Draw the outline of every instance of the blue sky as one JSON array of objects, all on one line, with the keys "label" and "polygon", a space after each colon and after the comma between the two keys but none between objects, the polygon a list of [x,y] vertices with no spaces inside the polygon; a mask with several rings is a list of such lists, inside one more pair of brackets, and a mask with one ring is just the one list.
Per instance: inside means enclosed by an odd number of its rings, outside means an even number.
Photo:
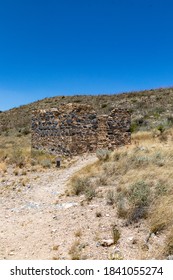
[{"label": "blue sky", "polygon": [[173,22],[172,18],[173,0],[48,0],[0,0],[0,110],[5,110],[40,99],[57,95],[92,94],[112,93],[171,86],[173,85]]}]

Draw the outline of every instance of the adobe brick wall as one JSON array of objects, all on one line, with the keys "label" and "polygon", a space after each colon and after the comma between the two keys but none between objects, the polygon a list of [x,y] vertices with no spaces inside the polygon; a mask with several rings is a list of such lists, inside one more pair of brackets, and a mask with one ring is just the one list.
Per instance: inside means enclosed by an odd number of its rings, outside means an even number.
[{"label": "adobe brick wall", "polygon": [[49,111],[45,110],[37,110],[33,111],[32,122],[32,148],[48,151],[58,155],[75,155],[87,152],[94,152],[98,149],[114,149],[118,146],[130,144],[131,140],[130,129],[130,113],[126,110],[114,108],[109,115],[98,115],[89,105],[69,103],[62,105],[58,108],[50,109]]}]

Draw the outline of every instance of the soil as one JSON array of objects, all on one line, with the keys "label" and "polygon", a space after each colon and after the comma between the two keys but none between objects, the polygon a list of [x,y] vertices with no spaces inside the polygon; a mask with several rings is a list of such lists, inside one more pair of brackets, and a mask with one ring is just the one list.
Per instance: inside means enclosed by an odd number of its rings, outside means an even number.
[{"label": "soil", "polygon": [[[17,177],[8,170],[4,179],[0,184],[1,189],[0,202],[1,207],[0,216],[0,259],[45,259],[49,260],[56,259],[109,259],[113,258],[120,259],[141,259],[145,258],[149,259],[158,257],[164,241],[164,236],[160,236],[152,235],[148,241],[149,231],[147,224],[145,220],[127,226],[124,220],[117,217],[116,207],[112,205],[108,205],[105,195],[105,186],[98,189],[98,195],[88,203],[83,195],[77,196],[67,196],[66,193],[68,180],[83,167],[97,160],[96,155],[85,155],[80,157],[76,157],[75,162],[70,166],[64,169],[61,168],[47,169],[40,171],[31,172],[26,175],[28,180],[27,184],[19,188],[15,187],[10,187]],[[120,234],[120,238],[116,244],[108,244],[112,237],[112,229],[115,224]]]}]

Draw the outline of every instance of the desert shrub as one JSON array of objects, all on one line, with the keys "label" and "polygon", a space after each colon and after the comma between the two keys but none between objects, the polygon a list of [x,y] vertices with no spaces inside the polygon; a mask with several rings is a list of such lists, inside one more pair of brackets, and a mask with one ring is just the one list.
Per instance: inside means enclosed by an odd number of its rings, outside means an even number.
[{"label": "desert shrub", "polygon": [[165,130],[164,132],[159,135],[159,139],[161,142],[165,142],[168,141],[168,136]]},{"label": "desert shrub", "polygon": [[117,214],[119,218],[127,218],[129,210],[129,209],[127,205],[127,200],[123,194],[121,193],[120,192],[117,196],[116,200],[117,210]]},{"label": "desert shrub", "polygon": [[113,160],[115,161],[119,161],[121,157],[121,152],[117,151],[116,150],[113,154]]},{"label": "desert shrub", "polygon": [[22,135],[26,135],[30,134],[30,129],[27,127],[23,128],[21,131]]},{"label": "desert shrub", "polygon": [[17,148],[13,150],[9,157],[9,162],[10,164],[14,164],[19,167],[21,168],[22,167],[25,165],[25,156],[23,154],[22,150],[18,148]]},{"label": "desert shrub", "polygon": [[116,225],[113,225],[112,228],[112,235],[114,243],[115,244],[117,244],[118,240],[119,240],[121,235],[119,230],[118,229]]},{"label": "desert shrub", "polygon": [[[106,176],[106,182],[108,178],[108,176],[112,176],[116,171],[116,167],[114,162],[112,162],[108,161],[108,162],[103,163],[102,167],[103,171],[103,175]],[[105,179],[101,178],[102,181],[105,181],[103,180]]]},{"label": "desert shrub", "polygon": [[133,133],[137,131],[138,130],[138,126],[136,122],[132,122],[130,126],[130,132]]},{"label": "desert shrub", "polygon": [[31,152],[31,165],[33,165],[33,166],[38,164],[45,168],[49,168],[51,167],[54,160],[54,156],[50,154],[45,151],[41,150],[32,149]]},{"label": "desert shrub", "polygon": [[165,109],[164,107],[159,107],[155,108],[155,113],[161,114],[162,113],[166,110]]},{"label": "desert shrub", "polygon": [[160,152],[156,152],[153,156],[152,159],[152,163],[158,166],[162,166],[165,165],[165,156],[162,156],[164,155]]},{"label": "desert shrub", "polygon": [[166,186],[164,182],[160,181],[158,182],[157,183],[157,184],[155,188],[155,194],[156,198],[157,196],[161,196],[165,195],[168,191],[168,187]]},{"label": "desert shrub", "polygon": [[134,168],[143,167],[148,165],[150,161],[149,157],[140,155],[132,154],[129,158],[127,162],[128,165],[130,162],[130,166]]},{"label": "desert shrub", "polygon": [[143,181],[139,181],[133,184],[129,187],[128,195],[128,199],[133,205],[138,206],[148,206],[150,201],[149,199],[151,194],[149,186]]},{"label": "desert shrub", "polygon": [[101,161],[104,161],[108,160],[111,153],[108,149],[99,149],[101,150],[97,150],[96,153],[97,158]]},{"label": "desert shrub", "polygon": [[168,255],[173,255],[173,228],[172,226],[171,230],[170,230],[168,235],[166,239],[165,253],[168,257]]},{"label": "desert shrub", "polygon": [[106,186],[108,183],[108,179],[107,174],[103,173],[99,175],[97,182],[98,185]]},{"label": "desert shrub", "polygon": [[156,233],[157,233],[167,228],[172,227],[173,223],[173,216],[172,199],[172,195],[167,196],[167,195],[165,196],[160,196],[152,206],[150,216],[150,228],[151,232]]},{"label": "desert shrub", "polygon": [[92,200],[95,196],[96,194],[94,185],[93,185],[89,179],[90,178],[84,177],[74,177],[71,182],[71,186],[70,193],[72,195],[77,195],[84,194],[87,201],[88,201]]},{"label": "desert shrub", "polygon": [[160,124],[157,126],[157,130],[161,131],[159,132],[162,133],[164,132],[166,128],[165,128],[164,124]]},{"label": "desert shrub", "polygon": [[41,162],[42,167],[45,168],[50,168],[51,166],[51,160],[49,159],[43,159]]},{"label": "desert shrub", "polygon": [[90,186],[90,182],[88,178],[86,177],[77,177],[73,178],[73,179],[71,183],[71,194],[74,195],[78,195],[82,193],[84,193],[85,190]]},{"label": "desert shrub", "polygon": [[114,190],[108,190],[106,197],[106,201],[108,205],[112,205],[116,203],[116,195]]},{"label": "desert shrub", "polygon": [[167,121],[169,126],[172,126],[173,124],[173,116],[171,115],[167,117]]},{"label": "desert shrub", "polygon": [[131,122],[130,131],[132,133],[136,132],[140,130],[146,130],[149,125],[148,121],[146,120],[146,116],[138,118],[137,118]]},{"label": "desert shrub", "polygon": [[151,197],[151,192],[149,186],[143,181],[139,181],[129,186],[127,190],[122,194],[118,194],[121,195],[121,199],[126,199],[128,203],[128,210],[127,212],[127,208],[123,207],[124,205],[122,204],[123,200],[122,200],[120,205],[120,198],[119,201],[119,205],[118,209],[119,213],[118,215],[124,217],[128,219],[128,223],[136,222],[140,219],[142,218],[146,218]]},{"label": "desert shrub", "polygon": [[95,189],[91,184],[90,186],[86,188],[84,193],[87,201],[91,201],[96,195]]},{"label": "desert shrub", "polygon": [[106,108],[108,104],[107,103],[103,103],[102,105],[101,103],[101,108]]},{"label": "desert shrub", "polygon": [[146,206],[140,205],[138,206],[136,206],[132,207],[131,212],[129,212],[128,219],[128,223],[137,222],[141,219],[144,218],[146,218],[148,213],[148,208]]}]

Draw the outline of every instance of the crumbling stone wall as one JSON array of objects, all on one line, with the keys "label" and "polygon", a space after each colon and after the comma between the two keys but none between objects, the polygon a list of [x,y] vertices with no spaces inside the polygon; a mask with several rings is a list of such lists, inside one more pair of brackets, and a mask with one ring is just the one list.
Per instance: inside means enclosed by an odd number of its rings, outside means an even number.
[{"label": "crumbling stone wall", "polygon": [[81,104],[70,104],[61,105],[59,108],[49,110],[34,110],[32,118],[32,147],[36,149],[46,150],[58,155],[75,155],[87,152],[94,152],[98,149],[114,149],[118,146],[130,144],[130,114],[127,110],[115,109],[108,115],[98,115],[89,105]]}]

